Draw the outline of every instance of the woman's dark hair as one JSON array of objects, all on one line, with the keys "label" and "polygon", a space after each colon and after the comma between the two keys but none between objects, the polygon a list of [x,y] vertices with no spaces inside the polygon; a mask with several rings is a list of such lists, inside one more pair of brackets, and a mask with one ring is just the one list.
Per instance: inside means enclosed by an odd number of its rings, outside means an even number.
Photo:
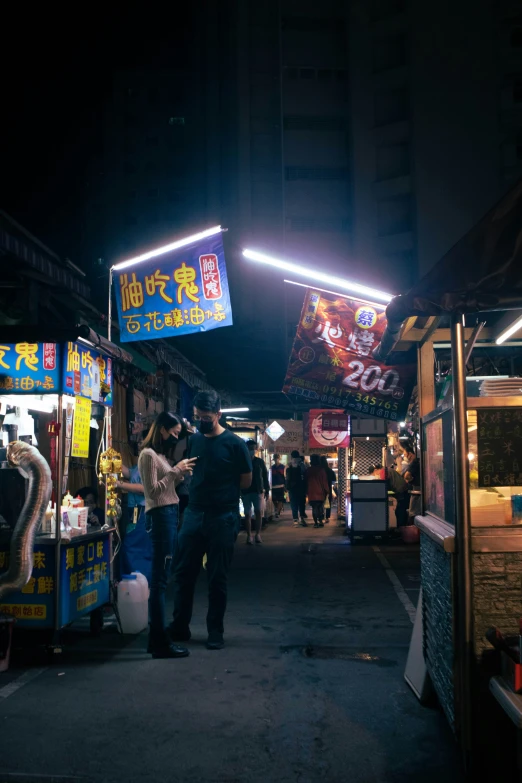
[{"label": "woman's dark hair", "polygon": [[320,458],[321,457],[317,454],[312,454],[310,458],[311,467],[312,466],[316,467],[321,465]]},{"label": "woman's dark hair", "polygon": [[415,450],[412,441],[408,440],[401,443],[401,448],[407,453],[411,454],[415,454]]},{"label": "woman's dark hair", "polygon": [[[147,448],[151,448],[157,453],[164,453],[164,441],[161,435],[161,429],[164,427],[167,431],[178,425],[183,429],[183,421],[177,414],[164,411],[157,416],[157,417],[150,428],[148,433],[141,445],[141,449]],[[181,431],[180,436],[181,439]]]},{"label": "woman's dark hair", "polygon": [[320,457],[320,463],[323,468],[328,471],[329,469],[329,465],[327,457],[323,455],[323,456]]},{"label": "woman's dark hair", "polygon": [[277,453],[273,455],[273,460],[275,461],[277,459],[281,459],[281,458],[280,454],[277,454]]},{"label": "woman's dark hair", "polygon": [[86,486],[78,490],[77,495],[78,496],[84,500],[85,500],[88,495],[91,494],[95,499],[97,502],[97,491],[95,487],[92,487]]},{"label": "woman's dark hair", "polygon": [[291,457],[294,458],[299,458],[300,456],[299,451],[295,450],[294,449],[291,453]]},{"label": "woman's dark hair", "polygon": [[214,391],[199,391],[195,396],[193,402],[194,407],[202,411],[214,413],[218,413],[221,409],[221,400],[219,395]]}]

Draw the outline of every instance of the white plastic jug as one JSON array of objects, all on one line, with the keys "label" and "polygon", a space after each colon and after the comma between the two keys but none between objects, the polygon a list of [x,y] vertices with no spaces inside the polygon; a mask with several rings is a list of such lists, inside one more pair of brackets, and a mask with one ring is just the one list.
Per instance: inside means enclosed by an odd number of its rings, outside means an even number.
[{"label": "white plastic jug", "polygon": [[131,573],[131,575],[135,576],[138,583],[142,588],[145,598],[148,602],[149,596],[149,587],[147,579],[143,573],[136,571]]},{"label": "white plastic jug", "polygon": [[118,585],[118,606],[123,634],[138,634],[148,626],[148,601],[143,588],[143,583],[137,579],[137,574],[123,575],[121,581]]}]

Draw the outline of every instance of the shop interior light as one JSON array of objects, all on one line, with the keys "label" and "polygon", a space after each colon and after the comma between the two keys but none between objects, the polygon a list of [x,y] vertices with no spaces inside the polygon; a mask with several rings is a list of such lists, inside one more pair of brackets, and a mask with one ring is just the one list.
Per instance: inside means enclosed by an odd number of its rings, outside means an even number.
[{"label": "shop interior light", "polygon": [[248,412],[250,408],[246,407],[234,407],[232,408],[222,408],[220,412],[224,413]]},{"label": "shop interior light", "polygon": [[513,335],[517,332],[522,329],[522,316],[520,316],[508,327],[502,332],[496,340],[496,345],[501,345]]},{"label": "shop interior light", "polygon": [[393,295],[341,278],[314,270],[296,263],[286,261],[269,256],[254,250],[246,249],[242,253],[246,259],[269,265],[282,270],[290,272],[299,276],[325,283],[335,288],[345,290],[355,294],[359,294],[365,297],[386,303],[389,303],[393,297]]},{"label": "shop interior light", "polygon": [[198,241],[214,235],[224,230],[218,225],[200,232],[180,239],[173,242],[114,265],[112,269],[118,271],[138,264],[169,252],[191,244]]},{"label": "shop interior light", "polygon": [[[9,406],[27,410],[31,410],[43,413],[51,413],[56,410],[58,399],[58,395],[6,395],[1,397],[1,403]],[[63,395],[62,408],[64,411],[69,403],[74,403],[74,397],[67,395]]]},{"label": "shop interior light", "polygon": [[469,454],[468,452],[468,459],[469,461],[473,461],[475,458],[475,457],[474,453],[470,452]]}]

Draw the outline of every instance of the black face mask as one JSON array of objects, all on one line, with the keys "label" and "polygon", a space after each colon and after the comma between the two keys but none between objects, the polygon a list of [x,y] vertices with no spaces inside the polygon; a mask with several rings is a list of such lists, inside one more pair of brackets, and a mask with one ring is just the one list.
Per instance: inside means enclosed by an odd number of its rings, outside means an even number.
[{"label": "black face mask", "polygon": [[209,434],[213,431],[214,427],[214,422],[210,421],[198,420],[197,425],[199,432],[203,434]]},{"label": "black face mask", "polygon": [[172,435],[169,435],[167,439],[163,441],[165,451],[169,450],[173,448],[177,445],[178,441],[178,438],[171,434]]}]

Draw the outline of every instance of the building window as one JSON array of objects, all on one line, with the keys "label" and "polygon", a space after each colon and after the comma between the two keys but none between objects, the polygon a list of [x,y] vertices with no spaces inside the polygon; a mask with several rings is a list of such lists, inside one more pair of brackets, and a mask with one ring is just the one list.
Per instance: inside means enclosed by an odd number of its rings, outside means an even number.
[{"label": "building window", "polygon": [[319,82],[331,82],[333,78],[335,72],[331,69],[317,69],[317,78]]},{"label": "building window", "polygon": [[185,118],[183,117],[170,117],[169,120],[169,125],[173,126],[176,125],[185,125]]},{"label": "building window", "polygon": [[522,26],[520,27],[516,27],[511,31],[510,38],[510,44],[512,48],[522,48]]},{"label": "building window", "polygon": [[403,195],[384,200],[378,202],[378,233],[381,237],[410,232],[413,226],[413,217],[412,200],[410,195]]},{"label": "building window", "polygon": [[345,131],[345,118],[337,116],[316,116],[296,115],[284,116],[284,130],[328,131]]},{"label": "building window", "polygon": [[301,16],[285,17],[282,20],[282,29],[285,31],[308,32],[336,32],[343,28],[345,23],[344,19],[340,18],[316,18]]},{"label": "building window", "polygon": [[318,82],[325,83],[334,81],[345,82],[347,77],[347,69],[316,68],[304,67],[284,67],[284,75],[287,80],[317,80]]},{"label": "building window", "polygon": [[406,38],[404,34],[398,34],[379,38],[374,41],[373,50],[373,69],[374,73],[378,73],[387,70],[401,67],[407,64],[407,51]]},{"label": "building window", "polygon": [[290,166],[285,168],[285,178],[289,181],[303,180],[318,181],[329,181],[346,180],[348,176],[348,169],[345,167],[302,167]]},{"label": "building window", "polygon": [[351,221],[347,218],[321,218],[305,216],[294,216],[286,219],[286,225],[291,231],[298,232],[346,232],[350,230]]},{"label": "building window", "polygon": [[387,18],[402,13],[406,10],[407,0],[372,0],[371,7],[371,17],[372,21],[376,21]]},{"label": "building window", "polygon": [[376,92],[374,100],[375,121],[376,127],[403,121],[409,119],[409,94],[407,89],[398,89],[396,90],[381,90]]},{"label": "building window", "polygon": [[376,147],[376,179],[379,181],[410,175],[410,149],[408,144],[399,144]]}]

